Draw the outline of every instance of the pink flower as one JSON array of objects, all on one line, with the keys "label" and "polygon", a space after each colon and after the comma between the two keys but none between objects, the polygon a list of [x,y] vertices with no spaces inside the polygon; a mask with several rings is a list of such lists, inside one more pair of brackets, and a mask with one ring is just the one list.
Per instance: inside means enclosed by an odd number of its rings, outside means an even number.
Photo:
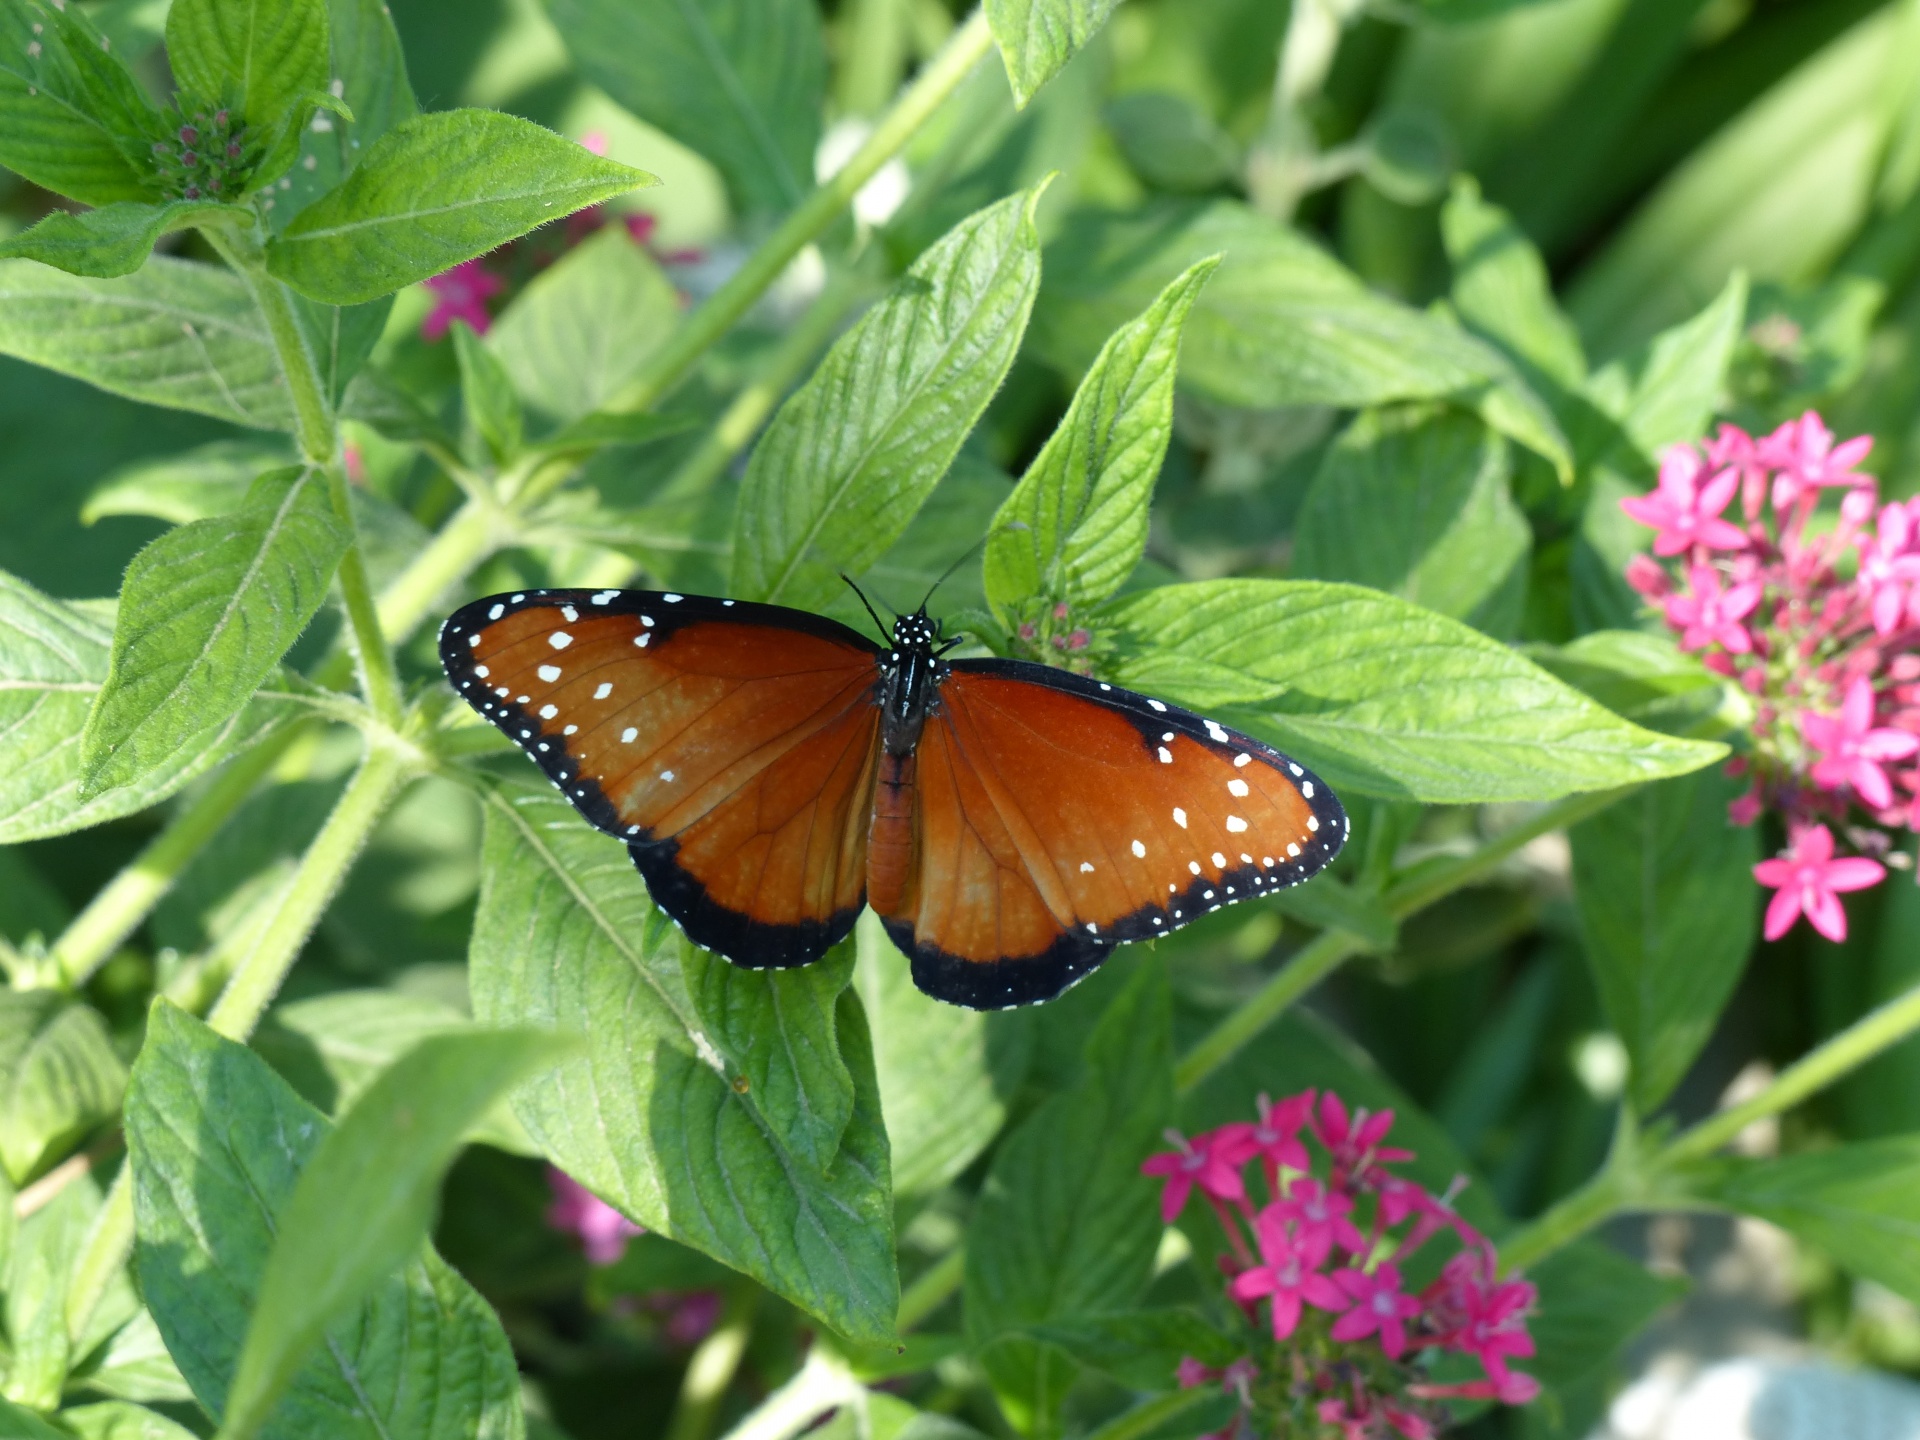
[{"label": "pink flower", "polygon": [[1802,718],[1802,731],[1808,743],[1824,756],[1812,766],[1811,776],[1815,783],[1834,791],[1849,785],[1865,804],[1879,811],[1893,805],[1892,786],[1882,766],[1884,762],[1908,758],[1920,751],[1920,737],[1901,729],[1873,726],[1875,699],[1871,681],[1858,676],[1848,684],[1839,716],[1808,714]]},{"label": "pink flower", "polygon": [[611,1265],[623,1255],[628,1238],[644,1233],[643,1229],[557,1168],[549,1166],[547,1174],[553,1199],[545,1215],[548,1225],[556,1230],[577,1236],[590,1263],[597,1266]]},{"label": "pink flower", "polygon": [[1324,1262],[1336,1243],[1350,1254],[1362,1254],[1371,1246],[1349,1217],[1355,1205],[1351,1197],[1340,1191],[1330,1189],[1310,1177],[1294,1180],[1285,1197],[1266,1207],[1255,1220],[1263,1252],[1267,1248],[1269,1233],[1285,1236],[1288,1224],[1292,1227],[1292,1243],[1316,1265]]},{"label": "pink flower", "polygon": [[1862,547],[1856,584],[1868,601],[1876,633],[1883,638],[1897,632],[1904,618],[1920,606],[1920,596],[1915,596],[1914,585],[1920,581],[1920,554],[1915,553],[1916,522],[1910,505],[1888,504],[1880,513],[1875,537]]},{"label": "pink flower", "polygon": [[1777,510],[1786,510],[1809,490],[1824,487],[1859,484],[1868,478],[1855,473],[1855,467],[1873,447],[1871,436],[1854,437],[1835,448],[1832,434],[1816,412],[1808,411],[1795,421],[1788,421],[1756,445],[1759,461],[1777,470],[1772,501]]},{"label": "pink flower", "polygon": [[1749,522],[1759,519],[1766,493],[1767,467],[1760,459],[1756,443],[1748,433],[1738,427],[1722,424],[1716,437],[1706,444],[1707,463],[1714,469],[1732,469],[1739,475],[1743,514]]},{"label": "pink flower", "polygon": [[1817,931],[1836,943],[1846,939],[1846,916],[1837,894],[1869,888],[1884,878],[1885,870],[1878,862],[1859,857],[1833,858],[1834,838],[1823,824],[1798,829],[1785,857],[1764,860],[1753,867],[1757,882],[1777,890],[1765,914],[1764,935],[1771,942],[1787,932],[1803,912]]},{"label": "pink flower", "polygon": [[1393,1111],[1387,1110],[1371,1116],[1364,1108],[1356,1109],[1351,1118],[1344,1104],[1335,1093],[1328,1091],[1322,1095],[1312,1126],[1313,1134],[1327,1150],[1333,1161],[1335,1182],[1349,1175],[1361,1180],[1372,1165],[1413,1159],[1412,1152],[1395,1148],[1381,1148],[1379,1144],[1393,1124]]},{"label": "pink flower", "polygon": [[1190,1142],[1176,1131],[1168,1130],[1165,1135],[1177,1148],[1175,1152],[1155,1154],[1142,1163],[1141,1172],[1146,1175],[1167,1177],[1162,1196],[1162,1215],[1164,1223],[1171,1224],[1181,1213],[1192,1190],[1197,1185],[1205,1193],[1221,1201],[1243,1201],[1245,1197],[1244,1183],[1237,1167],[1220,1139],[1221,1131],[1203,1133]]},{"label": "pink flower", "polygon": [[1432,1440],[1438,1433],[1431,1422],[1417,1413],[1383,1400],[1381,1406],[1381,1413],[1394,1430],[1406,1440]]},{"label": "pink flower", "polygon": [[1317,1258],[1303,1245],[1289,1239],[1280,1223],[1259,1223],[1257,1227],[1263,1263],[1243,1272],[1232,1281],[1231,1292],[1237,1299],[1250,1302],[1265,1297],[1271,1300],[1271,1320],[1275,1340],[1286,1341],[1298,1326],[1303,1302],[1327,1311],[1339,1311],[1348,1304],[1340,1289],[1317,1268],[1325,1259],[1324,1251]]},{"label": "pink flower", "polygon": [[1222,1128],[1233,1132],[1229,1151],[1233,1165],[1242,1165],[1257,1156],[1261,1159],[1271,1186],[1280,1167],[1305,1172],[1310,1168],[1310,1159],[1297,1134],[1309,1117],[1314,1097],[1313,1091],[1309,1091],[1273,1105],[1264,1093],[1257,1097],[1259,1120],[1253,1124],[1244,1123]]},{"label": "pink flower", "polygon": [[1662,460],[1657,488],[1652,494],[1621,500],[1621,508],[1629,517],[1658,531],[1653,551],[1660,556],[1678,555],[1697,545],[1715,549],[1741,550],[1748,542],[1744,530],[1719,517],[1733,497],[1739,482],[1739,472],[1727,468],[1701,484],[1706,468],[1698,452],[1691,445],[1670,445]]},{"label": "pink flower", "polygon": [[485,335],[492,321],[484,302],[504,288],[504,282],[484,269],[478,260],[469,260],[428,279],[424,283],[436,296],[434,308],[422,322],[420,335],[430,341],[439,340],[455,321],[464,321],[478,334]]},{"label": "pink flower", "polygon": [[1672,590],[1672,579],[1665,568],[1646,554],[1636,554],[1628,561],[1625,571],[1625,577],[1629,585],[1644,598],[1651,601],[1663,600]]},{"label": "pink flower", "polygon": [[1336,1271],[1333,1278],[1352,1304],[1333,1324],[1330,1334],[1334,1340],[1348,1342],[1376,1334],[1387,1357],[1397,1359],[1406,1347],[1405,1321],[1420,1313],[1421,1301],[1401,1292],[1401,1277],[1397,1267],[1388,1261],[1370,1272],[1347,1268]]},{"label": "pink flower", "polygon": [[1758,581],[1748,581],[1723,589],[1717,571],[1708,565],[1694,565],[1689,572],[1689,593],[1670,596],[1664,603],[1667,625],[1682,632],[1681,648],[1692,652],[1716,643],[1733,654],[1744,654],[1753,650],[1752,638],[1739,622],[1756,609],[1764,591]]}]

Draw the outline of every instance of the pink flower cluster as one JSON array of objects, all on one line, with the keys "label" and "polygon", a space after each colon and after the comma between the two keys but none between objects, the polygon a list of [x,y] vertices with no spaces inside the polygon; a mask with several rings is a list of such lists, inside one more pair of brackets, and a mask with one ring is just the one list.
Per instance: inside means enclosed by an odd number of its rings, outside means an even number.
[{"label": "pink flower cluster", "polygon": [[[1169,1132],[1175,1150],[1148,1158],[1142,1172],[1163,1178],[1162,1215],[1171,1224],[1197,1190],[1217,1216],[1230,1250],[1220,1260],[1230,1297],[1257,1333],[1269,1332],[1273,1343],[1219,1371],[1188,1358],[1179,1370],[1182,1387],[1216,1382],[1240,1398],[1242,1410],[1222,1440],[1288,1416],[1304,1434],[1309,1418],[1347,1440],[1429,1440],[1446,1419],[1434,1402],[1450,1399],[1491,1399],[1518,1406],[1536,1397],[1540,1386],[1508,1362],[1534,1353],[1525,1320],[1537,1293],[1525,1280],[1499,1277],[1494,1246],[1452,1209],[1452,1193],[1441,1197],[1387,1168],[1414,1155],[1384,1144],[1394,1114],[1348,1108],[1335,1093],[1310,1091],[1273,1103],[1259,1096],[1258,1121],[1234,1123],[1188,1138]],[[1444,1235],[1457,1247],[1428,1284],[1409,1289],[1406,1267],[1429,1242]],[[1445,1353],[1472,1356],[1485,1374],[1482,1379],[1440,1384],[1429,1378],[1427,1364]]]},{"label": "pink flower cluster", "polygon": [[[1875,478],[1857,471],[1872,445],[1870,436],[1840,441],[1811,410],[1761,439],[1726,424],[1704,446],[1677,445],[1666,451],[1655,491],[1620,502],[1629,517],[1655,530],[1654,557],[1638,556],[1626,567],[1629,584],[1661,609],[1668,626],[1710,668],[1737,681],[1754,702],[1751,751],[1730,762],[1730,773],[1751,777],[1750,789],[1730,807],[1734,823],[1751,824],[1767,809],[1784,816],[1790,841],[1785,854],[1755,866],[1755,878],[1775,892],[1766,912],[1765,935],[1776,940],[1803,915],[1821,935],[1844,940],[1848,924],[1838,894],[1870,887],[1884,878],[1895,829],[1920,829],[1920,499],[1882,505]],[[1861,854],[1836,856],[1836,830]]]},{"label": "pink flower cluster", "polygon": [[552,1201],[545,1215],[548,1227],[577,1238],[589,1263],[596,1266],[611,1265],[620,1259],[630,1238],[644,1233],[643,1229],[558,1168],[549,1166],[547,1172]]}]

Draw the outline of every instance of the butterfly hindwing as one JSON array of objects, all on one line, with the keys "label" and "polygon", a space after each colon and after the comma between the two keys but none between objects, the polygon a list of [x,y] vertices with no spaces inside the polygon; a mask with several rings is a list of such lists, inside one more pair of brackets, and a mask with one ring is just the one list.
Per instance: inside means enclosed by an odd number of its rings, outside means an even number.
[{"label": "butterfly hindwing", "polygon": [[884,918],[896,943],[910,955],[919,987],[953,1003],[987,1009],[1048,999],[1100,964],[1115,943],[1163,935],[1213,909],[1304,881],[1332,859],[1347,836],[1347,816],[1330,790],[1312,773],[1262,742],[1165,703],[1053,668],[1014,661],[955,661],[921,736],[917,768],[917,872],[899,909]]},{"label": "butterfly hindwing", "polygon": [[441,630],[441,659],[457,693],[521,745],[592,825],[625,841],[655,900],[699,943],[753,969],[809,963],[849,932],[863,903],[867,828],[879,713],[874,701],[876,647],[838,622],[783,608],[649,591],[538,590],[484,598],[456,612]]}]

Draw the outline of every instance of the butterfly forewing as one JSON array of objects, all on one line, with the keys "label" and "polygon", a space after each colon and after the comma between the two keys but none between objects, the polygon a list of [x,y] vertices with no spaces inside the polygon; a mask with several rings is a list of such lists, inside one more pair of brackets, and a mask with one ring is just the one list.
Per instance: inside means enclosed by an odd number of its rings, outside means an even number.
[{"label": "butterfly forewing", "polygon": [[956,661],[921,736],[917,770],[918,872],[887,928],[913,959],[916,982],[938,997],[973,1006],[1002,1006],[1049,998],[1101,962],[1112,944],[1162,935],[1215,908],[1301,882],[1328,862],[1344,842],[1348,822],[1335,797],[1308,771],[1261,742],[1164,703],[1046,667],[1007,661]]},{"label": "butterfly forewing", "polygon": [[490,597],[457,611],[441,632],[441,658],[455,689],[527,751],[592,824],[626,841],[655,898],[698,942],[754,967],[809,963],[849,931],[863,901],[866,839],[879,718],[874,645],[838,623],[782,609],[657,592],[568,590]]}]

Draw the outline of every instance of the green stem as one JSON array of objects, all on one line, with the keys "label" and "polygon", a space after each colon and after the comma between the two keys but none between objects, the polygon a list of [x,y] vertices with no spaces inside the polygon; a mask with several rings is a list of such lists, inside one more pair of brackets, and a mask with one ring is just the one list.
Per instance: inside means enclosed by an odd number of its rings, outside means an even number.
[{"label": "green stem", "polygon": [[1502,1273],[1528,1269],[1628,1206],[1631,1188],[1626,1182],[1625,1160],[1618,1164],[1611,1162],[1586,1184],[1561,1199],[1521,1229],[1499,1241],[1498,1248]]},{"label": "green stem", "polygon": [[410,776],[411,760],[386,744],[371,740],[365,759],[301,861],[292,884],[209,1015],[210,1027],[230,1038],[245,1041],[268,1006],[389,802]]},{"label": "green stem", "polygon": [[228,763],[203,790],[184,805],[135,860],[102,889],[54,943],[51,953],[61,984],[77,989],[114,953],[170,889],[187,863],[198,853],[308,727],[289,723]]},{"label": "green stem", "polygon": [[824,233],[858,192],[912,137],[991,49],[992,41],[984,11],[977,9],[888,111],[847,165],[809,195],[749,257],[744,265],[678,329],[644,369],[607,407],[618,412],[650,409],[688,373],[701,357],[731,329],[804,248]]},{"label": "green stem", "polygon": [[492,503],[469,500],[439,531],[408,567],[388,585],[378,601],[378,614],[383,633],[402,644],[430,617],[447,594],[496,550],[509,529],[500,511]]},{"label": "green stem", "polygon": [[344,467],[335,461],[327,469],[330,496],[336,516],[356,535],[340,561],[337,575],[360,668],[363,692],[376,717],[389,727],[397,729],[403,720],[404,706],[393,653],[381,625],[354,522]]},{"label": "green stem", "polygon": [[85,1332],[96,1307],[131,1255],[134,1241],[134,1219],[131,1189],[131,1159],[123,1162],[86,1237],[69,1279],[65,1305],[65,1325],[70,1342],[77,1342]]},{"label": "green stem", "polygon": [[958,1291],[964,1279],[965,1252],[963,1247],[956,1246],[916,1279],[902,1294],[897,1315],[897,1329],[903,1334],[916,1327]]},{"label": "green stem", "polygon": [[1572,795],[1542,808],[1530,818],[1487,841],[1468,854],[1417,869],[1387,891],[1384,904],[1396,920],[1407,918],[1473,881],[1482,878],[1531,841],[1543,835],[1572,826],[1611,806],[1638,787],[1623,788]]},{"label": "green stem", "polygon": [[1221,1392],[1211,1387],[1198,1386],[1159,1395],[1130,1409],[1093,1431],[1087,1440],[1139,1440],[1158,1431],[1172,1421],[1216,1399]]},{"label": "green stem", "polygon": [[666,1432],[666,1440],[707,1440],[723,1400],[739,1368],[751,1332],[759,1288],[743,1284],[728,1294],[720,1321],[695,1350],[688,1364]]}]

